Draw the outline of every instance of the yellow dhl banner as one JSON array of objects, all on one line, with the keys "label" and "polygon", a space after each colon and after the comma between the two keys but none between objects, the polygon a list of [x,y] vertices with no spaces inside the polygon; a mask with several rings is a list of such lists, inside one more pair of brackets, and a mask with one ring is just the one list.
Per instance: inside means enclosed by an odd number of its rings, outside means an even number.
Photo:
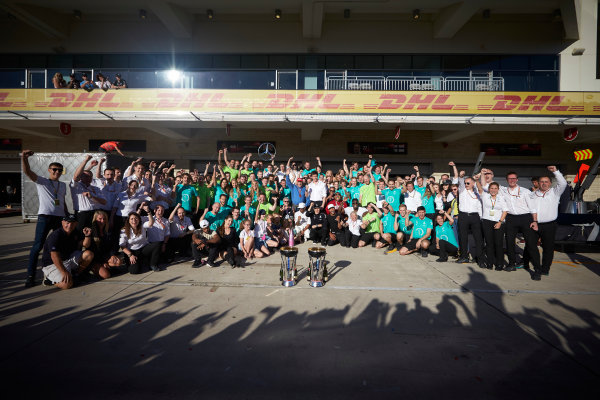
[{"label": "yellow dhl banner", "polygon": [[551,115],[600,116],[600,92],[453,92],[431,91],[422,92],[338,91],[292,91],[236,90],[170,89],[125,89],[104,91],[98,88],[92,91],[64,89],[0,89],[0,111],[102,111],[107,112],[130,111],[179,111],[233,113],[299,113],[350,114],[414,114],[453,115],[466,114],[493,115]]}]

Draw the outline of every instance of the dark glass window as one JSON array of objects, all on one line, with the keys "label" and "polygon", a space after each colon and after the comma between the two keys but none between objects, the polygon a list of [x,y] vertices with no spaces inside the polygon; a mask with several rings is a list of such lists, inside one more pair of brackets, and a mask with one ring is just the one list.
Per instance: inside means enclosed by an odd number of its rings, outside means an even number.
[{"label": "dark glass window", "polygon": [[270,55],[269,58],[269,67],[276,69],[297,69],[297,55]]},{"label": "dark glass window", "polygon": [[240,68],[240,56],[236,55],[213,55],[213,68],[222,68],[229,69]]},{"label": "dark glass window", "polygon": [[354,57],[351,55],[327,55],[326,58],[326,69],[330,70],[333,69],[350,69],[354,68]]}]

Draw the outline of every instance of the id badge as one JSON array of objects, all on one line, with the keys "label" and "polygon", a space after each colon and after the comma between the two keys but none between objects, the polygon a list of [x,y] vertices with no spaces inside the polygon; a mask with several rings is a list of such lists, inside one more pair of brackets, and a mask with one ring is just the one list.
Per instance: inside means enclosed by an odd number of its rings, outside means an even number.
[{"label": "id badge", "polygon": [[494,216],[494,210],[490,210],[489,212],[489,216]]},{"label": "id badge", "polygon": [[54,205],[56,206],[60,206],[60,200],[58,199],[54,199]]}]

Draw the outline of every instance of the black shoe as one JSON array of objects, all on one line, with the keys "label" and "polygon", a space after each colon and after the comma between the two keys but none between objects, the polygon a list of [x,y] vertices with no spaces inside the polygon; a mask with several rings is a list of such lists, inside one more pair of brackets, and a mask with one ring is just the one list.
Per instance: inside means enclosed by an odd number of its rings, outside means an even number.
[{"label": "black shoe", "polygon": [[501,271],[505,268],[501,265],[496,265],[495,268],[496,271]]},{"label": "black shoe", "polygon": [[35,286],[36,284],[34,277],[35,276],[28,276],[26,279],[25,283],[25,287],[28,288]]},{"label": "black shoe", "polygon": [[543,271],[542,270],[541,275],[545,276],[549,276],[549,271]]},{"label": "black shoe", "polygon": [[441,258],[436,259],[436,262],[447,262],[448,260],[447,256],[446,258],[439,257]]},{"label": "black shoe", "polygon": [[469,259],[467,258],[458,258],[460,259],[456,260],[456,263],[462,264],[469,263]]},{"label": "black shoe", "polygon": [[198,259],[194,261],[192,265],[192,268],[198,268],[202,265],[202,261],[199,259]]},{"label": "black shoe", "polygon": [[535,281],[540,281],[541,279],[541,274],[542,276],[541,272],[537,271],[535,271],[532,276],[531,279]]},{"label": "black shoe", "polygon": [[45,276],[42,283],[44,287],[45,286],[49,287],[54,286],[54,283],[46,277]]},{"label": "black shoe", "polygon": [[485,263],[485,267],[490,270],[493,270],[493,265],[490,263]]},{"label": "black shoe", "polygon": [[523,264],[525,263],[520,262],[522,263],[517,263],[514,265],[515,269],[523,269],[525,265]]},{"label": "black shoe", "polygon": [[514,264],[511,264],[507,265],[504,269],[504,271],[511,272],[516,271],[516,268]]},{"label": "black shoe", "polygon": [[422,250],[421,252],[421,256],[424,258],[428,257],[428,253],[427,250]]},{"label": "black shoe", "polygon": [[159,270],[160,270],[158,266],[151,266],[151,270],[154,272],[159,272]]}]

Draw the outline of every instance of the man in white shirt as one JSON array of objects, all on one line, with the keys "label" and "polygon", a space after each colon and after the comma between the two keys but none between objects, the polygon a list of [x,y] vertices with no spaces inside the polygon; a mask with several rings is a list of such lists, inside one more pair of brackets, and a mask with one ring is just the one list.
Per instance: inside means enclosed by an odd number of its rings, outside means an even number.
[{"label": "man in white shirt", "polygon": [[[533,221],[532,228],[537,234],[541,240],[542,254],[541,268],[533,273],[532,280],[541,280],[541,275],[549,275],[549,270],[553,260],[555,236],[557,225],[556,221],[558,214],[558,207],[561,195],[567,187],[567,183],[561,172],[557,170],[556,166],[548,166],[547,169],[552,172],[557,182],[556,186],[552,189],[552,179],[548,176],[542,176],[538,178],[539,188],[532,193],[530,197],[534,205],[535,213],[533,213]],[[527,253],[524,256],[524,263],[528,262]]]},{"label": "man in white shirt", "polygon": [[522,231],[525,241],[525,251],[529,256],[529,260],[533,265],[535,270],[540,270],[540,259],[537,247],[537,238],[533,228],[535,222],[532,214],[536,212],[531,200],[531,191],[518,185],[518,175],[514,172],[509,172],[506,176],[508,187],[501,186],[500,192],[506,203],[508,213],[506,217],[506,241],[509,264],[505,267],[505,271],[514,271],[518,268],[523,268],[523,264],[517,266],[516,259],[516,237],[518,232]]},{"label": "man in white shirt", "polygon": [[310,236],[310,230],[311,220],[306,211],[306,203],[299,203],[298,207],[298,211],[295,212],[294,217],[295,225],[294,229],[294,233],[297,239],[304,239],[304,242],[308,240]]},{"label": "man in white shirt", "polygon": [[474,177],[459,178],[459,185],[458,189],[459,193],[458,202],[460,224],[459,225],[459,235],[460,257],[456,262],[459,263],[465,263],[469,262],[468,254],[469,248],[468,244],[469,240],[468,235],[472,233],[475,243],[475,249],[470,248],[471,254],[481,268],[485,265],[482,258],[483,248],[483,242],[481,221],[482,207],[481,200],[477,191],[475,179],[479,179],[479,175]]},{"label": "man in white shirt", "polygon": [[327,188],[326,184],[318,179],[318,175],[315,171],[311,175],[312,181],[308,185],[307,189],[309,194],[309,199],[311,203],[318,203],[321,208],[325,208],[325,199],[327,195]]},{"label": "man in white shirt", "polygon": [[422,206],[422,197],[420,193],[414,189],[414,184],[411,180],[406,183],[406,191],[404,194],[404,203],[407,207],[408,211],[413,214],[416,213],[418,207]]},{"label": "man in white shirt", "polygon": [[[75,211],[78,223],[78,229],[81,230],[85,227],[91,227],[93,215],[95,210],[100,208],[101,205],[106,205],[107,201],[102,197],[100,189],[91,184],[93,179],[91,171],[85,169],[92,156],[88,155],[80,164],[76,170],[70,184],[71,193],[74,211]],[[96,165],[97,161],[93,161],[92,166]]]}]

